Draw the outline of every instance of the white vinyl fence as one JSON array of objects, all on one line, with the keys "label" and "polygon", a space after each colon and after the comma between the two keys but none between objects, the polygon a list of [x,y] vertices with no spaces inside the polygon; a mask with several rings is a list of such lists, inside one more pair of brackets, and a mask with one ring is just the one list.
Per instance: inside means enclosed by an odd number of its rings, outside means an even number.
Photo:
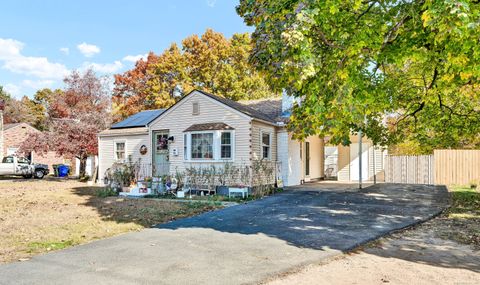
[{"label": "white vinyl fence", "polygon": [[391,183],[425,184],[435,184],[434,177],[435,170],[434,157],[433,155],[404,156],[397,156],[387,155],[385,162],[385,181]]}]

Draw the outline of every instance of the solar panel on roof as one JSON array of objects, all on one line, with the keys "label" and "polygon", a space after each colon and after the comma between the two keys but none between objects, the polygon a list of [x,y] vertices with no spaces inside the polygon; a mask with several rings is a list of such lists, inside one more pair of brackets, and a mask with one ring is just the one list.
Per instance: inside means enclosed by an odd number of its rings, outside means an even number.
[{"label": "solar panel on roof", "polygon": [[149,110],[140,112],[129,117],[124,120],[114,124],[111,127],[111,129],[125,128],[146,126],[147,125],[155,119],[162,113],[166,110],[162,109],[158,109],[156,110]]}]

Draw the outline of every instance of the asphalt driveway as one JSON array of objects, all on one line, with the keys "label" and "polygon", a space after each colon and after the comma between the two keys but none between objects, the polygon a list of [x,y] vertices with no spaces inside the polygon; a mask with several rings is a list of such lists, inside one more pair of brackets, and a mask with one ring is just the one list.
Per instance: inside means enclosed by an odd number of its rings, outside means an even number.
[{"label": "asphalt driveway", "polygon": [[399,229],[429,218],[443,210],[448,205],[448,194],[445,187],[410,185],[379,184],[359,191],[343,185],[321,184],[312,184],[290,189],[284,193],[246,204],[231,207],[168,223],[155,228],[127,234],[35,257],[30,261],[14,263],[0,266],[0,284],[216,284],[231,284],[254,283],[297,266],[319,261],[355,247],[395,229]]}]

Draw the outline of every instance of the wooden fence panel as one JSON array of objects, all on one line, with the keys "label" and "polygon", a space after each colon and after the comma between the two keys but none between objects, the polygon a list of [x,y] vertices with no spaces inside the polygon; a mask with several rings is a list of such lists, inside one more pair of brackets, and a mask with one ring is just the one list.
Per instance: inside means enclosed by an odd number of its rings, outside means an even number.
[{"label": "wooden fence panel", "polygon": [[385,182],[396,183],[421,184],[434,184],[434,159],[433,155],[407,156],[390,156],[386,156],[385,165]]},{"label": "wooden fence panel", "polygon": [[435,162],[435,180],[436,184],[441,184],[448,185],[455,184],[464,185],[469,183],[473,180],[480,180],[480,150],[434,150]]}]

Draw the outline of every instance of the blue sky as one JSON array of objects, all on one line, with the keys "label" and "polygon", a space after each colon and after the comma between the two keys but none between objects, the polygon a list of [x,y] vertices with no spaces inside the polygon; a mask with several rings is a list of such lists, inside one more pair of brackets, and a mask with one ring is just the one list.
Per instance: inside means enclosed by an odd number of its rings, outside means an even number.
[{"label": "blue sky", "polygon": [[235,12],[238,0],[153,0],[149,1],[105,0],[81,0],[73,1],[49,0],[35,1],[16,0],[3,2],[1,6],[0,29],[0,84],[15,97],[19,98],[24,95],[32,96],[36,90],[45,87],[53,88],[62,86],[62,78],[72,70],[92,67],[101,75],[109,75],[122,72],[134,67],[134,60],[151,51],[159,54],[173,42],[179,42],[184,38],[192,34],[202,34],[208,27],[223,33],[228,37],[237,32],[248,32],[252,31]]}]

